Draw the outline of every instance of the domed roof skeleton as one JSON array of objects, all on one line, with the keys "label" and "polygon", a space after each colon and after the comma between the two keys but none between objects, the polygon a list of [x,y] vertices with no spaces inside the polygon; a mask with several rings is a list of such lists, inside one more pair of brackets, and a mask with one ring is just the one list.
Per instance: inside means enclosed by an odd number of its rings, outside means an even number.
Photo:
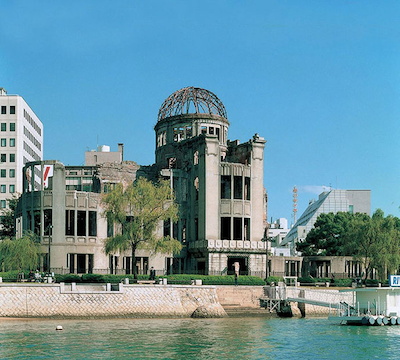
[{"label": "domed roof skeleton", "polygon": [[166,118],[179,115],[190,114],[206,114],[217,115],[227,119],[227,114],[224,106],[217,96],[210,91],[205,89],[192,87],[186,87],[175,92],[168,97],[163,103],[158,114],[158,122]]}]

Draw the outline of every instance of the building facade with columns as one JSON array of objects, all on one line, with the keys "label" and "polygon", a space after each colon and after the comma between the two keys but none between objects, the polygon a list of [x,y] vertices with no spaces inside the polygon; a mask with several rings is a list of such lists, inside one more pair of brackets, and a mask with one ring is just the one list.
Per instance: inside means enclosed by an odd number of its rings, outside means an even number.
[{"label": "building facade with columns", "polygon": [[175,92],[166,99],[160,108],[155,129],[156,148],[154,165],[139,167],[136,163],[123,161],[123,146],[119,143],[118,152],[105,154],[110,149],[104,147],[86,154],[87,166],[70,167],[55,161],[43,161],[27,163],[23,173],[36,172],[44,175],[34,185],[25,175],[23,192],[17,212],[17,230],[20,237],[24,230],[32,230],[42,238],[43,268],[61,269],[65,272],[79,273],[104,271],[109,272],[123,272],[129,269],[130,254],[105,255],[103,248],[103,240],[110,235],[107,221],[103,217],[100,198],[102,193],[109,191],[119,181],[133,182],[138,175],[153,179],[165,178],[169,180],[180,208],[179,220],[175,223],[166,220],[158,229],[160,235],[170,235],[182,242],[183,250],[179,255],[156,255],[145,252],[138,254],[138,271],[145,273],[151,265],[158,271],[179,273],[230,274],[234,272],[233,263],[240,263],[240,273],[265,276],[268,257],[265,230],[266,196],[263,184],[265,140],[257,134],[245,143],[228,140],[229,123],[224,105],[212,92],[204,89],[189,87]]}]

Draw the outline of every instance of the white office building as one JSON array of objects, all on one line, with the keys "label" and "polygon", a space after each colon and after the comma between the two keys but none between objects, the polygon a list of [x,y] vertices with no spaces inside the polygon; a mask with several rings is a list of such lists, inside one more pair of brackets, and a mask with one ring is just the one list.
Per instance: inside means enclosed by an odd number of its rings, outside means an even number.
[{"label": "white office building", "polygon": [[[22,182],[23,176],[22,172],[25,164],[30,161],[38,161],[43,159],[43,125],[34,112],[22,97],[18,95],[8,95],[4,88],[0,88],[0,189],[0,208],[4,209],[8,207],[7,200],[11,198],[16,194],[21,194],[23,189]],[[32,178],[34,184],[41,174],[25,174]]]},{"label": "white office building", "polygon": [[312,200],[307,208],[290,230],[280,245],[283,246],[289,246],[291,249],[292,255],[295,254],[296,243],[304,240],[309,232],[313,227],[319,215],[323,213],[335,213],[339,212],[360,213],[365,213],[370,215],[371,203],[371,190],[331,190],[320,193],[318,200]]}]

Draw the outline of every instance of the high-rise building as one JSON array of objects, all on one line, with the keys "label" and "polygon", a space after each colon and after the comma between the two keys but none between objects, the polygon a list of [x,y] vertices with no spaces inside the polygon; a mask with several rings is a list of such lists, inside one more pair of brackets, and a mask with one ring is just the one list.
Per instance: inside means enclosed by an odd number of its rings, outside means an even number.
[{"label": "high-rise building", "polygon": [[[22,182],[23,176],[22,172],[24,166],[27,162],[43,160],[43,124],[31,108],[21,96],[17,95],[8,95],[4,88],[0,88],[0,192],[0,209],[8,207],[7,200],[13,197],[14,194],[22,193],[23,189]],[[32,184],[35,185],[36,180],[40,178],[42,174],[25,174],[32,178]]]}]

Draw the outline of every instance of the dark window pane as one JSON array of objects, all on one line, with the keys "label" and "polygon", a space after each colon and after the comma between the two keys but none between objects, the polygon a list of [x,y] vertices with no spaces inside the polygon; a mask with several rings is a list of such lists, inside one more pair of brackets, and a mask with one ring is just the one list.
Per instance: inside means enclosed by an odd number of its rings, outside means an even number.
[{"label": "dark window pane", "polygon": [[65,223],[66,227],[65,232],[66,235],[75,235],[74,227],[75,219],[75,211],[73,210],[66,210],[66,216]]},{"label": "dark window pane", "polygon": [[222,175],[221,178],[221,199],[231,199],[231,176],[229,175]]},{"label": "dark window pane", "polygon": [[77,235],[80,236],[86,236],[86,211],[79,211],[78,209],[77,214]]},{"label": "dark window pane", "polygon": [[97,212],[95,211],[89,211],[89,236],[97,236]]},{"label": "dark window pane", "polygon": [[234,199],[243,199],[243,181],[241,176],[234,176]]},{"label": "dark window pane", "polygon": [[221,239],[224,240],[230,240],[231,238],[231,218],[229,217],[222,217],[221,220]]}]

